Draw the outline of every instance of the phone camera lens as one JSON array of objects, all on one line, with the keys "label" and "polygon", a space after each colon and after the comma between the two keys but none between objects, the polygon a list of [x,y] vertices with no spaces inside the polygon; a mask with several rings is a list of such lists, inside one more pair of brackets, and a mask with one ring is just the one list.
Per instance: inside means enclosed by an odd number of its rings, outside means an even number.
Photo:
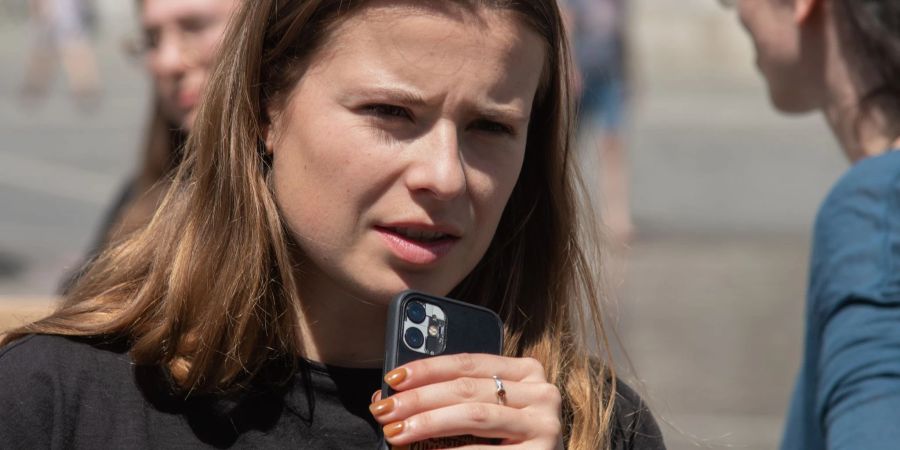
[{"label": "phone camera lens", "polygon": [[424,336],[420,330],[416,328],[411,328],[406,329],[404,336],[405,341],[407,345],[411,348],[416,349],[420,348],[424,342]]},{"label": "phone camera lens", "polygon": [[406,314],[409,319],[410,320],[415,323],[418,324],[423,322],[426,316],[425,308],[423,304],[418,302],[410,302],[407,306],[406,310]]}]

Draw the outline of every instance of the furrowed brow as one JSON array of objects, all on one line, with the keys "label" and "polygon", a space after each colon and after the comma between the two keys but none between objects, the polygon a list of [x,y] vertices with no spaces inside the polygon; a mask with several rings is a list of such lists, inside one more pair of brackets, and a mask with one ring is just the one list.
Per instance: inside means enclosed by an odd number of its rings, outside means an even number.
[{"label": "furrowed brow", "polygon": [[396,102],[405,106],[424,106],[428,103],[423,96],[416,92],[401,88],[387,87],[371,87],[357,90],[350,93],[350,97],[355,98],[372,98],[387,101]]},{"label": "furrowed brow", "polygon": [[529,120],[528,116],[523,114],[520,109],[513,107],[498,105],[477,105],[475,108],[476,113],[480,116],[486,119],[500,122],[504,122],[516,124],[523,124]]}]

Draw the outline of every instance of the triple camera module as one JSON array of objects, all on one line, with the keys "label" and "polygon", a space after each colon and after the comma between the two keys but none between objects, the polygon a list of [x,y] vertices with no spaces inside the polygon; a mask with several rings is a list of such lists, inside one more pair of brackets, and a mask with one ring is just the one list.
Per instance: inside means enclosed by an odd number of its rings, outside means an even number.
[{"label": "triple camera module", "polygon": [[445,312],[438,306],[417,300],[406,302],[403,328],[404,342],[409,349],[413,351],[430,355],[436,355],[442,353],[446,346],[446,333],[447,321]]}]

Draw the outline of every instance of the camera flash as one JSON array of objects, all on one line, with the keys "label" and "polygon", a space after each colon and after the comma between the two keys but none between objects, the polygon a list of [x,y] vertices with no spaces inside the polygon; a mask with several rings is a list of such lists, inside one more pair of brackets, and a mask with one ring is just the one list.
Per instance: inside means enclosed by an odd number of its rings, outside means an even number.
[{"label": "camera flash", "polygon": [[429,336],[435,337],[439,334],[438,333],[439,330],[437,325],[431,324],[433,325],[429,325],[428,330],[428,332]]}]

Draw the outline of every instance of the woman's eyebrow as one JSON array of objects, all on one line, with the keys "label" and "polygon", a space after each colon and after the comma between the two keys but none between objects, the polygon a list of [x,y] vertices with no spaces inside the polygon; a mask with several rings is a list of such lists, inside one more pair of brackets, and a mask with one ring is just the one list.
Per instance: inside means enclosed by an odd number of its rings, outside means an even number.
[{"label": "woman's eyebrow", "polygon": [[523,123],[529,120],[528,115],[522,113],[521,109],[513,106],[494,104],[480,104],[472,106],[477,115],[486,119],[502,122],[517,123]]},{"label": "woman's eyebrow", "polygon": [[[423,107],[429,104],[428,100],[421,94],[414,89],[389,86],[375,86],[373,87],[362,87],[348,92],[346,98],[355,101],[377,99],[377,101],[387,101],[394,102],[400,105],[414,107]],[[469,105],[469,109],[477,115],[486,119],[512,123],[523,123],[529,121],[529,116],[523,113],[519,107],[487,101],[480,101]]]},{"label": "woman's eyebrow", "polygon": [[347,97],[352,99],[371,98],[377,98],[392,101],[407,106],[427,106],[427,102],[423,95],[413,90],[403,88],[380,86],[356,89],[348,93]]}]

